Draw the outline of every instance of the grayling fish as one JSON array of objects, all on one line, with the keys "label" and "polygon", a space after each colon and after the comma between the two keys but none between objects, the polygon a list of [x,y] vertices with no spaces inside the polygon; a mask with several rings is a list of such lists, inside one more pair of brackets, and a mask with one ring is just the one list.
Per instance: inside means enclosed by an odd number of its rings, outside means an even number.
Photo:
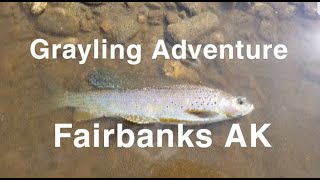
[{"label": "grayling fish", "polygon": [[140,124],[155,123],[182,123],[215,122],[231,119],[246,115],[253,111],[254,107],[245,97],[235,97],[223,91],[202,86],[186,85],[171,86],[155,88],[132,89],[126,90],[107,90],[79,93],[66,93],[61,98],[56,98],[56,102],[59,107],[75,107],[74,120],[81,121],[102,117],[121,117],[131,122]]}]

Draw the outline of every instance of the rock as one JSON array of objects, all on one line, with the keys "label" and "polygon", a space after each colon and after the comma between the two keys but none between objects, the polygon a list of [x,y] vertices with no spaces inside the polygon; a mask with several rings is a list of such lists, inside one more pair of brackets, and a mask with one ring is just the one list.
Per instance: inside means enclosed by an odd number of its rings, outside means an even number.
[{"label": "rock", "polygon": [[277,25],[272,23],[272,21],[268,20],[262,20],[259,27],[259,35],[265,40],[272,43],[276,43],[278,40],[278,30]]},{"label": "rock", "polygon": [[168,23],[169,24],[173,24],[178,22],[182,20],[181,19],[176,13],[172,12],[168,12],[166,15],[166,20]]},{"label": "rock", "polygon": [[128,78],[122,77],[108,71],[104,69],[98,69],[88,74],[87,78],[89,83],[89,84],[98,89],[115,89],[127,87],[128,82]]},{"label": "rock", "polygon": [[121,22],[120,19],[113,19],[113,21],[108,20],[104,20],[100,25],[101,29],[106,33],[107,38],[117,43],[125,43],[136,35],[139,31],[140,30],[139,25],[135,18],[134,18],[130,16],[127,17],[121,16]]},{"label": "rock", "polygon": [[70,44],[75,45],[79,43],[79,40],[75,37],[68,37],[64,39],[57,44],[61,44],[63,46],[67,44]]},{"label": "rock", "polygon": [[147,20],[147,17],[145,15],[141,14],[140,13],[137,17],[137,22],[141,24],[145,24]]},{"label": "rock", "polygon": [[[79,40],[75,37],[69,37],[65,38],[59,42],[58,43],[59,45],[60,43],[62,47],[67,44],[77,45],[79,42]],[[61,56],[62,58],[63,49],[58,49],[57,51],[59,56]]]},{"label": "rock", "polygon": [[243,11],[247,11],[251,6],[252,5],[251,2],[238,2],[235,4],[235,8]]},{"label": "rock", "polygon": [[161,4],[157,2],[146,2],[145,5],[146,6],[150,9],[153,10],[157,10],[161,9]]},{"label": "rock", "polygon": [[169,10],[176,10],[177,8],[176,3],[172,2],[164,2],[165,7]]},{"label": "rock", "polygon": [[148,23],[151,25],[159,25],[163,22],[163,18],[164,12],[161,10],[151,10],[153,11],[149,11],[148,16]]},{"label": "rock", "polygon": [[47,7],[47,4],[49,3],[45,2],[33,2],[33,4],[31,8],[31,13],[34,14],[38,15],[42,13]]},{"label": "rock", "polygon": [[162,69],[165,75],[171,78],[181,80],[187,80],[194,81],[196,82],[200,80],[200,78],[199,76],[194,69],[189,68],[183,65],[180,61],[170,60],[168,61],[164,61],[164,63]]},{"label": "rock", "polygon": [[182,42],[180,41],[184,39],[191,43],[196,43],[197,40],[202,36],[218,27],[219,23],[219,19],[216,15],[212,13],[207,12],[193,17],[189,19],[183,20],[178,23],[172,24],[169,25],[167,29],[170,40],[172,40],[176,43]]},{"label": "rock", "polygon": [[269,5],[265,3],[260,2],[256,2],[256,4],[255,2],[252,8],[253,12],[261,18],[264,19],[272,19],[274,17],[275,13],[272,7]]},{"label": "rock", "polygon": [[318,14],[317,9],[317,2],[304,2],[304,15],[309,18],[314,19],[319,18],[320,15]]},{"label": "rock", "polygon": [[128,7],[131,8],[138,8],[144,6],[144,3],[142,2],[127,2]]},{"label": "rock", "polygon": [[31,13],[35,15],[40,15],[47,7],[48,3],[46,2],[24,2],[23,5],[28,8],[29,8]]},{"label": "rock", "polygon": [[38,17],[37,22],[37,28],[43,32],[45,33],[49,33],[57,35],[71,35],[79,31],[80,27],[79,19],[75,16],[74,17],[73,13],[65,9],[56,7],[58,8],[51,8],[47,10]]},{"label": "rock", "polygon": [[187,17],[187,15],[185,11],[182,11],[178,13],[178,16],[182,19],[188,18]]},{"label": "rock", "polygon": [[295,13],[297,9],[297,7],[288,3],[289,2],[269,2],[271,5],[276,11],[278,15],[281,19],[287,19],[292,17]]},{"label": "rock", "polygon": [[237,4],[237,2],[221,2],[221,7],[226,10],[230,10],[235,9],[235,8]]},{"label": "rock", "polygon": [[102,28],[102,31],[108,34],[112,34],[112,25],[110,21],[106,20],[102,21],[102,23],[100,25],[101,30]]},{"label": "rock", "polygon": [[222,32],[218,31],[216,32],[214,32],[208,36],[204,36],[200,41],[199,44],[207,45],[208,44],[216,44],[214,45],[224,44],[224,34],[223,36]]},{"label": "rock", "polygon": [[182,8],[183,9],[191,16],[197,15],[201,13],[203,11],[204,7],[203,8],[204,3],[200,2],[177,2],[178,7]]},{"label": "rock", "polygon": [[82,20],[81,18],[80,25],[80,29],[85,32],[90,32],[95,29],[97,28],[96,22],[95,21],[91,19],[89,20],[85,18],[83,18]]},{"label": "rock", "polygon": [[225,41],[224,36],[222,33],[223,32],[218,31],[217,32],[213,32],[210,36],[210,40],[211,38],[212,40],[215,44],[224,44]]},{"label": "rock", "polygon": [[236,9],[234,9],[231,13],[230,15],[235,23],[235,27],[241,27],[246,30],[247,26],[254,26],[256,21],[257,22],[260,23],[260,19],[258,19],[255,17],[257,16],[250,13],[247,13],[243,11]]},{"label": "rock", "polygon": [[90,13],[87,13],[80,21],[80,29],[85,32],[90,32],[96,29],[98,29],[97,23],[96,22],[94,18],[94,15]]},{"label": "rock", "polygon": [[101,5],[107,2],[82,2],[85,4],[91,6],[96,6]]}]

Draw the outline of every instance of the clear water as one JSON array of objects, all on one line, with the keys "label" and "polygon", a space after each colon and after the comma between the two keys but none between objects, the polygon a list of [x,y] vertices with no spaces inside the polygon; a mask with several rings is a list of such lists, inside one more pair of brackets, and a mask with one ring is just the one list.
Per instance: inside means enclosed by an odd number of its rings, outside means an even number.
[{"label": "clear water", "polygon": [[[68,61],[58,61],[36,62],[29,53],[30,44],[35,38],[43,37],[57,43],[64,37],[46,35],[37,31],[31,17],[23,11],[18,3],[1,3],[0,22],[0,110],[1,114],[0,129],[1,144],[0,151],[0,175],[4,177],[116,177],[319,177],[320,157],[320,146],[318,139],[320,135],[320,93],[320,66],[319,55],[320,35],[319,31],[320,21],[304,18],[297,15],[287,20],[273,19],[274,23],[279,27],[279,42],[287,45],[289,54],[286,60],[230,61],[211,61],[201,60],[202,65],[193,67],[200,79],[187,78],[183,80],[173,80],[167,77],[161,71],[163,60],[153,61],[148,60],[153,49],[152,43],[162,37],[162,26],[144,26],[144,37],[137,37],[132,41],[142,43],[145,48],[142,63],[136,66],[129,65],[125,62],[98,62],[89,59],[84,66]],[[129,74],[137,79],[132,85],[137,87],[158,84],[173,84],[183,82],[215,86],[236,95],[247,96],[255,105],[255,110],[249,116],[233,121],[197,126],[192,128],[207,128],[213,131],[213,145],[209,148],[158,148],[142,149],[135,147],[129,149],[115,148],[116,138],[110,139],[113,146],[109,147],[75,149],[72,140],[64,140],[61,148],[54,148],[54,124],[61,122],[72,122],[72,109],[60,109],[35,118],[30,118],[30,113],[39,108],[41,100],[45,98],[48,92],[40,78],[45,73],[53,78],[60,86],[69,91],[87,91],[92,89],[85,76],[97,68],[103,68],[120,75]],[[250,123],[256,123],[259,127],[265,123],[272,123],[265,135],[273,147],[265,148],[259,142],[257,148],[240,148],[237,144],[226,149],[224,145],[232,123],[240,123],[248,144],[250,136]],[[253,35],[257,34],[257,24],[243,22],[237,14],[232,11],[221,9],[218,14],[222,23],[221,28],[228,42],[239,40],[242,31]],[[103,118],[85,123],[74,124],[74,128],[93,129],[93,122],[100,122],[100,128],[115,128],[117,122],[124,123],[125,127],[135,130],[146,128],[153,130],[161,128],[175,128],[170,126],[152,125],[143,126],[127,123],[120,119]],[[76,34],[81,43],[89,42],[90,38],[102,38],[100,31]],[[259,38],[250,38],[249,43],[266,43]]]}]

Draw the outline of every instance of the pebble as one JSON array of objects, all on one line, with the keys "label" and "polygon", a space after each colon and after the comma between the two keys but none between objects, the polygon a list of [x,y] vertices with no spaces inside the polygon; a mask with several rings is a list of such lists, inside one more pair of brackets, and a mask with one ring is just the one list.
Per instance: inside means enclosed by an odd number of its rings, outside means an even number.
[{"label": "pebble", "polygon": [[127,17],[123,17],[121,18],[121,22],[120,24],[118,20],[111,21],[109,20],[104,20],[100,25],[101,29],[105,32],[108,39],[117,43],[125,43],[132,38],[138,33],[140,29],[139,27],[140,27],[136,19],[130,16]]},{"label": "pebble", "polygon": [[128,7],[131,8],[139,8],[145,5],[144,4],[143,2],[127,2]]},{"label": "pebble", "polygon": [[145,15],[141,14],[140,13],[137,17],[137,22],[141,24],[145,24],[147,21],[147,19]]},{"label": "pebble", "polygon": [[31,13],[36,14],[34,15],[38,15],[42,13],[47,7],[48,3],[46,2],[33,2],[33,4],[31,8]]},{"label": "pebble", "polygon": [[82,2],[87,5],[94,6],[102,5],[107,2]]},{"label": "pebble", "polygon": [[193,17],[189,19],[183,20],[178,23],[172,24],[169,25],[167,29],[169,37],[172,40],[176,43],[182,42],[180,41],[184,39],[191,43],[196,43],[197,40],[202,36],[218,27],[219,23],[219,19],[218,18],[215,14],[207,12],[206,12],[199,15]]},{"label": "pebble", "polygon": [[160,7],[162,7],[160,3],[156,2],[146,2],[145,5],[146,6],[150,9],[153,10],[158,10],[162,8]]},{"label": "pebble", "polygon": [[164,2],[165,7],[169,10],[176,10],[177,8],[176,3],[174,2]]},{"label": "pebble", "polygon": [[183,9],[186,10],[189,15],[192,16],[200,14],[203,10],[204,7],[203,6],[204,3],[200,2],[177,2],[177,5]]},{"label": "pebble", "polygon": [[48,3],[46,2],[24,2],[24,4],[23,5],[29,8],[30,8],[30,12],[35,15],[40,15],[47,7]]},{"label": "pebble", "polygon": [[282,19],[287,19],[292,17],[295,13],[297,9],[298,8],[294,5],[292,5],[287,2],[276,2],[278,3],[273,2],[269,2],[277,12],[278,16]]},{"label": "pebble", "polygon": [[167,76],[174,79],[182,80],[199,81],[200,79],[199,75],[196,72],[196,71],[183,65],[180,61],[165,61],[163,66],[162,69],[162,70],[166,76]]},{"label": "pebble", "polygon": [[272,21],[268,20],[262,20],[259,27],[259,35],[264,39],[269,42],[274,43],[276,43],[278,40],[278,30],[277,25],[272,23]]},{"label": "pebble", "polygon": [[303,11],[306,17],[313,19],[319,18],[320,15],[318,14],[317,9],[317,2],[304,2],[303,7],[304,7],[304,11]]},{"label": "pebble", "polygon": [[219,31],[215,32],[214,32],[210,35],[210,39],[212,39],[212,41],[216,44],[224,44],[225,41],[223,33]]},{"label": "pebble", "polygon": [[148,16],[148,23],[151,25],[161,25],[163,21],[163,17],[164,13],[162,10],[151,10],[153,11],[149,11]]},{"label": "pebble", "polygon": [[82,20],[81,18],[80,25],[80,29],[85,32],[90,32],[96,28],[97,26],[94,20],[90,19],[92,20],[89,20],[85,18],[83,18]]},{"label": "pebble", "polygon": [[102,31],[108,34],[112,34],[112,25],[110,21],[106,20],[102,21],[102,23],[100,25],[101,30],[102,28]]},{"label": "pebble", "polygon": [[166,15],[166,22],[167,20],[168,24],[171,24],[178,23],[181,19],[176,13],[172,12],[168,12]]},{"label": "pebble", "polygon": [[256,4],[255,2],[252,8],[255,14],[259,16],[260,18],[265,19],[272,19],[274,17],[275,13],[275,12],[271,6],[265,3],[260,2],[256,2]]},{"label": "pebble", "polygon": [[61,44],[63,46],[67,44],[70,44],[75,45],[79,43],[79,40],[75,37],[68,37],[64,39],[59,42],[58,44]]}]

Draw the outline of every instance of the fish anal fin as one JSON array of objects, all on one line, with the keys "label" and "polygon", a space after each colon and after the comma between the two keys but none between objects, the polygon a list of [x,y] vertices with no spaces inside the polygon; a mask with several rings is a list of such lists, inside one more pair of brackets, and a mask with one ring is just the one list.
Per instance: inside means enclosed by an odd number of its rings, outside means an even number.
[{"label": "fish anal fin", "polygon": [[84,109],[76,108],[74,112],[73,113],[73,120],[76,121],[86,121],[96,119],[101,117],[103,116],[98,113],[91,112],[89,111]]},{"label": "fish anal fin", "polygon": [[176,119],[174,118],[161,118],[160,121],[162,123],[190,123],[190,121]]},{"label": "fish anal fin", "polygon": [[192,115],[194,115],[201,118],[205,118],[212,117],[218,115],[218,113],[211,111],[203,110],[190,109],[186,110],[186,112]]},{"label": "fish anal fin", "polygon": [[158,122],[160,121],[157,119],[143,116],[131,115],[122,115],[120,116],[130,122],[138,124],[146,124]]},{"label": "fish anal fin", "polygon": [[234,117],[233,114],[234,113],[229,112],[225,112],[225,116],[228,118],[230,118]]}]

